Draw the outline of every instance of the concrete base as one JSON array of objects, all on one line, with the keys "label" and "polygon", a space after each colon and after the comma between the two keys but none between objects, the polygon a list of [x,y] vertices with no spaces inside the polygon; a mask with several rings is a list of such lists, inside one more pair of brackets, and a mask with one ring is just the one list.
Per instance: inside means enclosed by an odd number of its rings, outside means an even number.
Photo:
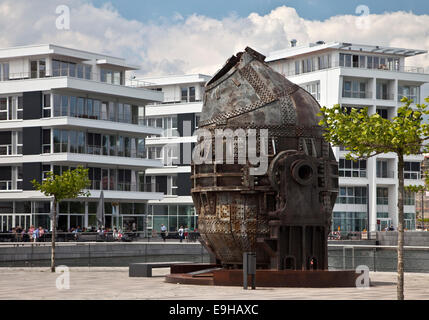
[{"label": "concrete base", "polygon": [[[256,282],[256,287],[289,287],[312,288],[347,287],[356,287],[356,280],[359,275],[355,271],[349,270],[339,271],[317,270],[308,271],[286,270],[257,270],[255,278]],[[172,273],[166,277],[166,282],[170,283],[183,284],[207,285],[224,286],[243,286],[243,270],[239,269],[222,269],[218,270],[208,269],[208,265],[201,265],[201,272],[177,273]],[[248,282],[250,284],[250,276]],[[177,271],[180,269],[174,269]]]},{"label": "concrete base", "polygon": [[179,262],[175,261],[177,262],[162,262],[140,263],[134,263],[130,264],[129,269],[129,277],[152,277],[152,269],[155,268],[162,268],[171,267],[172,265],[176,265],[186,263],[187,265],[187,262]]}]

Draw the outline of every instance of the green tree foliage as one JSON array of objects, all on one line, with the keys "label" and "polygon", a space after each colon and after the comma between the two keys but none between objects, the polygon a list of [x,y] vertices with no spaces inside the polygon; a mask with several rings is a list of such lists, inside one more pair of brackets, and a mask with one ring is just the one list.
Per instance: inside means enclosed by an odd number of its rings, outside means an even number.
[{"label": "green tree foliage", "polygon": [[[368,115],[368,108],[357,109],[353,108],[349,113],[337,104],[333,108],[322,107],[319,115],[321,119],[319,124],[323,127],[325,139],[336,146],[344,146],[348,152],[345,158],[350,159],[368,158],[379,154],[393,152],[398,156],[398,276],[397,296],[399,300],[404,300],[403,286],[404,282],[403,267],[404,221],[404,167],[404,156],[424,153],[429,151],[425,141],[429,139],[429,124],[424,123],[424,115],[429,115],[429,111],[426,104],[417,104],[411,107],[412,101],[404,97],[400,101],[405,104],[397,109],[397,115],[390,120],[383,118],[377,114]],[[424,100],[429,103],[429,97]]]},{"label": "green tree foliage", "polygon": [[55,272],[55,248],[56,226],[56,218],[57,214],[56,209],[59,202],[66,199],[74,199],[80,196],[89,196],[90,192],[84,190],[90,186],[91,182],[88,176],[88,169],[79,166],[76,170],[68,170],[62,173],[62,175],[55,175],[51,172],[48,172],[45,180],[40,183],[34,179],[31,181],[35,189],[41,191],[45,196],[54,198],[53,209],[53,215],[51,216],[52,232],[51,268],[51,272]]}]

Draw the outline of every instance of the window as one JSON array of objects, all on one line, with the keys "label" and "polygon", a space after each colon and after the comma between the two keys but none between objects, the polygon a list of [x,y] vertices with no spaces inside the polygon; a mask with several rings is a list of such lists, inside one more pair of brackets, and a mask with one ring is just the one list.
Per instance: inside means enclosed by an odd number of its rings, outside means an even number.
[{"label": "window", "polygon": [[405,161],[404,164],[404,179],[411,179],[415,180],[420,179],[420,162],[409,162]]},{"label": "window", "polygon": [[77,98],[77,115],[75,116],[82,118],[86,114],[85,109],[85,99],[83,98]]},{"label": "window", "polygon": [[105,82],[111,84],[121,85],[123,82],[123,72],[121,71],[114,71],[102,68],[101,71],[100,80],[101,82]]},{"label": "window", "polygon": [[42,152],[45,153],[51,153],[51,129],[43,129],[42,134]]},{"label": "window", "polygon": [[332,226],[332,230],[335,231],[339,230],[344,231],[362,231],[367,228],[367,212],[333,212]]},{"label": "window", "polygon": [[367,202],[367,188],[365,187],[340,187],[339,190],[339,194],[337,198],[336,203],[341,204],[366,204]]},{"label": "window", "polygon": [[189,101],[191,102],[195,102],[196,100],[196,98],[195,87],[189,87]]},{"label": "window", "polygon": [[181,88],[181,102],[188,102],[188,88]]},{"label": "window", "polygon": [[41,60],[36,60],[30,61],[30,78],[44,78],[46,75],[46,64],[45,59],[39,59]]},{"label": "window", "polygon": [[311,94],[316,100],[320,101],[320,82],[314,82],[316,83],[306,84],[308,85],[303,85],[303,88]]},{"label": "window", "polygon": [[366,177],[366,160],[359,160],[355,161],[351,160],[341,159],[339,161],[339,176],[342,177]]},{"label": "window", "polygon": [[377,114],[378,114],[384,119],[388,119],[388,110],[386,109],[378,109],[376,110]]},{"label": "window", "polygon": [[57,153],[68,152],[68,131],[66,130],[54,129],[54,152]]},{"label": "window", "polygon": [[387,100],[391,99],[394,100],[392,99],[394,98],[389,95],[388,84],[387,82],[378,82],[377,80],[376,91],[376,98],[378,99]]},{"label": "window", "polygon": [[300,74],[300,63],[299,61],[295,61],[295,74]]},{"label": "window", "polygon": [[388,192],[388,188],[378,187],[377,188],[377,205],[388,205],[388,197],[389,193]]},{"label": "window", "polygon": [[415,204],[415,193],[410,191],[405,191],[404,205],[410,205],[414,206]]},{"label": "window", "polygon": [[0,63],[0,81],[5,81],[9,80],[9,63],[5,62],[7,63]]},{"label": "window", "polygon": [[43,97],[43,117],[47,117],[47,118],[51,117],[51,103],[50,98],[51,100],[51,95],[49,94],[44,94]]},{"label": "window", "polygon": [[377,160],[376,165],[376,176],[379,178],[393,178],[393,172],[388,172],[388,161],[386,160]]},{"label": "window", "polygon": [[8,99],[6,98],[0,98],[0,120],[7,120],[8,118]]},{"label": "window", "polygon": [[413,100],[413,103],[419,104],[419,95],[420,95],[419,91],[420,91],[418,86],[415,86],[403,85],[398,87],[398,101],[400,101],[404,96],[408,98],[409,100]]},{"label": "window", "polygon": [[54,116],[55,117],[61,116],[61,96],[57,94],[54,94],[53,97]]},{"label": "window", "polygon": [[[61,116],[67,116],[68,114],[68,109],[69,97],[67,96],[62,95],[61,98]],[[70,108],[70,114],[72,117],[72,108]]]},{"label": "window", "polygon": [[370,94],[366,91],[366,82],[358,80],[344,80],[343,85],[343,97],[356,98],[370,98]]},{"label": "window", "polygon": [[[52,59],[52,76],[66,76],[75,77],[83,79],[90,79],[91,70],[91,66],[89,65],[63,61]],[[42,70],[45,70],[45,64],[41,64],[39,61],[39,74],[43,74]]]}]

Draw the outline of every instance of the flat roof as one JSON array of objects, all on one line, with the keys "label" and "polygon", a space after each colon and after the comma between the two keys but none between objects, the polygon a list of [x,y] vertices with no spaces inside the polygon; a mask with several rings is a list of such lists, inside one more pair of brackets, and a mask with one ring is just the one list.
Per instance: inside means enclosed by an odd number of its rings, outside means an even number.
[{"label": "flat roof", "polygon": [[427,50],[423,50],[400,48],[383,46],[373,45],[366,45],[349,43],[341,42],[332,42],[326,43],[323,42],[319,43],[311,43],[307,45],[303,46],[291,47],[284,49],[276,51],[271,52],[266,59],[267,62],[283,59],[285,59],[304,54],[306,54],[323,50],[344,50],[360,52],[385,54],[401,56],[405,57],[418,55],[427,53]]},{"label": "flat roof", "polygon": [[128,64],[124,59],[103,54],[86,51],[50,44],[40,44],[38,45],[20,46],[5,48],[0,48],[0,59],[24,57],[42,55],[54,55],[68,57],[72,57],[79,60],[85,61],[92,60],[96,60],[98,65],[105,63],[111,65],[122,67],[128,70],[139,70],[138,66]]},{"label": "flat roof", "polygon": [[204,83],[210,80],[212,77],[207,75],[201,74],[189,74],[185,75],[172,75],[157,77],[151,77],[137,78],[133,80],[141,81],[148,84],[143,85],[146,87],[153,87],[165,85],[170,85],[190,83]]}]

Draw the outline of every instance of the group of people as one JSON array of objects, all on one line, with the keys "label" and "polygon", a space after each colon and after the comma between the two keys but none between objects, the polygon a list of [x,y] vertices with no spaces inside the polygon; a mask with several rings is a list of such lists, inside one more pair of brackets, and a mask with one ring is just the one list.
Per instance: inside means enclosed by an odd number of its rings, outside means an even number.
[{"label": "group of people", "polygon": [[33,225],[32,224],[28,230],[19,226],[12,228],[12,233],[16,235],[15,236],[18,241],[22,241],[26,240],[26,238],[31,242],[38,242],[42,240],[44,236],[44,235],[49,231],[40,226],[37,228]]},{"label": "group of people", "polygon": [[[180,242],[183,242],[184,239],[188,239],[190,229],[186,226],[185,227],[181,226],[179,226],[181,227],[177,230],[177,233],[179,237]],[[163,224],[161,224],[160,231],[161,236],[164,242],[165,242],[168,234],[167,229],[167,227]]]}]

